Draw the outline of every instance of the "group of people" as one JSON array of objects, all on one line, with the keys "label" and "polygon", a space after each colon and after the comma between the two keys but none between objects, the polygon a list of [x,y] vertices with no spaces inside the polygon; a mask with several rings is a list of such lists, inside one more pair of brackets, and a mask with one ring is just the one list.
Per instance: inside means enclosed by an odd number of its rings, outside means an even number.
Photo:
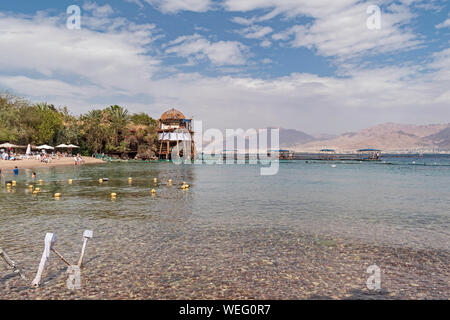
[{"label": "group of people", "polygon": [[17,159],[17,155],[15,153],[11,152],[8,151],[8,152],[3,151],[1,154],[1,159],[4,160],[15,160]]},{"label": "group of people", "polygon": [[[0,153],[0,160],[12,160],[31,159],[35,159],[41,162],[47,163],[51,163],[51,161],[55,159],[58,160],[59,158],[72,157],[72,155],[67,152],[62,153],[58,151],[59,152],[46,153],[45,150],[38,152],[34,152],[30,154],[24,155],[19,155],[10,150],[7,151],[3,150]],[[74,156],[75,162],[76,165],[81,164],[83,160],[80,154],[76,154],[78,155]]]},{"label": "group of people", "polygon": [[[55,157],[55,155],[53,153],[49,155],[50,154],[43,153],[39,153],[36,157],[36,159],[42,162],[46,163],[50,163]],[[57,160],[57,157],[56,158]]]}]

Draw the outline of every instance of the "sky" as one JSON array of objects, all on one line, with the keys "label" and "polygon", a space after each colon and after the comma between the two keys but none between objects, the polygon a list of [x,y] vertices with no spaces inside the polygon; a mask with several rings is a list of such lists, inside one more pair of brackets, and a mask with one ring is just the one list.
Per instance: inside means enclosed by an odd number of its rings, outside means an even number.
[{"label": "sky", "polygon": [[[13,93],[35,102],[46,102],[59,106],[67,106],[74,115],[115,104],[126,107],[132,112],[145,112],[156,118],[172,107],[180,110],[188,117],[203,121],[203,127],[223,129],[277,127],[296,129],[312,134],[328,133],[333,134],[355,131],[386,122],[421,124],[450,123],[450,2],[443,0],[358,1],[354,0],[117,0],[110,1],[57,0],[1,0],[0,5],[0,91]],[[66,12],[73,4],[80,8],[80,29],[74,27],[73,11]],[[379,15],[370,6],[380,8]]]}]

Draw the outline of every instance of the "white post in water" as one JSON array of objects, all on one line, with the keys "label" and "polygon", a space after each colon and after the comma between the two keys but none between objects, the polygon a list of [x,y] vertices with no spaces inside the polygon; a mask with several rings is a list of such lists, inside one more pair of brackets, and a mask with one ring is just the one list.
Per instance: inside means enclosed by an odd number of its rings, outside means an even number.
[{"label": "white post in water", "polygon": [[85,250],[88,240],[89,239],[93,237],[93,231],[89,230],[85,230],[83,234],[83,242],[81,254],[78,263],[78,267],[81,268],[82,266],[83,259],[85,252]]},{"label": "white post in water", "polygon": [[55,235],[52,233],[47,233],[44,241],[45,245],[44,249],[39,266],[35,279],[32,281],[31,285],[35,287],[38,287],[40,283],[42,275],[46,262],[50,255],[50,252],[55,242]]},{"label": "white post in water", "polygon": [[8,255],[0,248],[0,255],[7,264],[12,268],[15,273],[18,273],[23,280],[27,280],[23,273],[22,273],[21,269],[17,267],[17,265],[14,261],[10,259]]}]

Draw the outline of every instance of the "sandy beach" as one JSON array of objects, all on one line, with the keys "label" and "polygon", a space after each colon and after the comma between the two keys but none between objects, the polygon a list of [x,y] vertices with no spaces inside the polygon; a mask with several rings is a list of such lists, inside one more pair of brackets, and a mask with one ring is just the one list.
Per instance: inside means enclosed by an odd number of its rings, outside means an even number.
[{"label": "sandy beach", "polygon": [[[7,160],[0,160],[0,170],[13,170],[16,166],[20,169],[44,168],[60,166],[74,166],[74,160],[71,156],[66,158],[61,158],[57,160],[55,159],[50,163],[44,163],[39,161],[35,159],[26,159],[13,161]],[[90,157],[83,157],[84,164],[95,164],[104,163],[103,160]]]}]

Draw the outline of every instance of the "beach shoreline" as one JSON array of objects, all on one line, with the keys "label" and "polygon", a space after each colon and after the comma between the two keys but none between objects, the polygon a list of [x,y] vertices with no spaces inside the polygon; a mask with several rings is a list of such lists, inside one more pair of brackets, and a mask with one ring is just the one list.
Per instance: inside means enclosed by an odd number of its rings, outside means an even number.
[{"label": "beach shoreline", "polygon": [[[35,159],[27,159],[11,161],[12,160],[0,160],[0,168],[2,171],[7,170],[13,170],[16,166],[20,169],[33,169],[48,168],[64,166],[74,166],[74,159],[71,157],[65,157],[67,158],[54,159],[49,163],[45,163]],[[90,157],[83,157],[84,165],[97,164],[105,163],[105,161],[103,160]]]}]

